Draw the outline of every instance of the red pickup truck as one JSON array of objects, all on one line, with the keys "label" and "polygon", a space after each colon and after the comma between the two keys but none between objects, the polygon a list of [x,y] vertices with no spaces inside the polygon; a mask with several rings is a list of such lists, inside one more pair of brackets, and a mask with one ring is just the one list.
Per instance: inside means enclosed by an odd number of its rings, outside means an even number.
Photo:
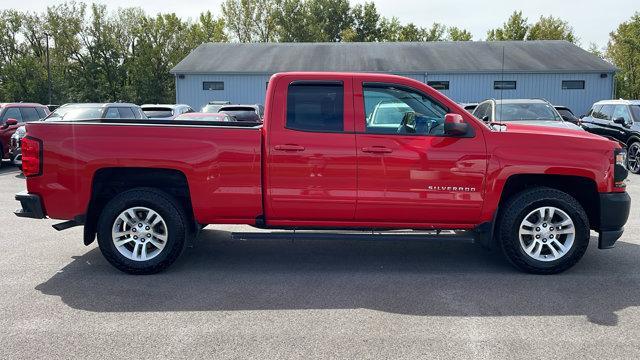
[{"label": "red pickup truck", "polygon": [[625,152],[617,143],[586,132],[515,124],[484,124],[445,96],[418,81],[392,75],[345,73],[286,73],[274,75],[268,85],[264,123],[103,119],[30,123],[21,147],[28,191],[15,195],[22,207],[17,216],[68,220],[53,226],[59,230],[83,224],[85,245],[97,240],[105,259],[122,271],[138,274],[155,273],[171,265],[204,224],[246,224],[265,229],[312,230],[369,230],[372,237],[387,230],[454,230],[461,236],[471,236],[484,246],[500,248],[517,269],[548,275],[568,269],[585,254],[592,230],[599,232],[599,248],[611,248],[621,235],[629,214],[630,198],[625,191]]}]

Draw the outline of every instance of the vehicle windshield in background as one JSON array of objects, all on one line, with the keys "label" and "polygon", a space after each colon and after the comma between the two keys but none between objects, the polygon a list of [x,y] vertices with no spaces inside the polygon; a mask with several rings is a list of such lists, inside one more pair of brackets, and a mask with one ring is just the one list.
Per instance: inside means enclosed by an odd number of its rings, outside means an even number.
[{"label": "vehicle windshield in background", "polygon": [[65,106],[57,109],[44,120],[72,120],[93,119],[102,118],[103,108],[99,106]]},{"label": "vehicle windshield in background", "polygon": [[635,122],[640,122],[640,105],[631,105],[630,108]]},{"label": "vehicle windshield in background", "polygon": [[519,104],[497,104],[495,109],[496,113],[496,121],[538,120],[549,120],[562,121],[552,106],[542,103],[521,103]]},{"label": "vehicle windshield in background", "polygon": [[220,110],[220,114],[221,113],[227,114],[234,117],[237,121],[242,122],[261,122],[260,116],[256,113],[255,109],[251,108],[235,108],[225,107],[224,109]]},{"label": "vehicle windshield in background", "polygon": [[159,107],[144,107],[143,111],[147,117],[152,118],[168,118],[173,116],[173,111],[171,108]]},{"label": "vehicle windshield in background", "polygon": [[211,114],[209,113],[186,113],[176,117],[175,120],[191,120],[206,121],[229,122],[236,122],[235,118],[232,117],[226,114],[216,113]]}]

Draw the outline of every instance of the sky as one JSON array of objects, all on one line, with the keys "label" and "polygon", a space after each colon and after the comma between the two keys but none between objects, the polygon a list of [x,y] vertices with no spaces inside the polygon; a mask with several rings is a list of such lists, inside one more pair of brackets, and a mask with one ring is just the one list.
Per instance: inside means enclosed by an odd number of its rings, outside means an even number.
[{"label": "sky", "polygon": [[[611,31],[615,30],[620,23],[628,20],[636,11],[640,11],[640,0],[611,0],[607,1],[585,0],[540,0],[530,1],[502,0],[441,0],[435,1],[421,0],[374,0],[380,13],[387,17],[397,16],[403,23],[412,22],[419,26],[430,26],[434,21],[450,26],[457,26],[469,30],[473,35],[475,40],[485,39],[487,30],[502,25],[514,10],[522,10],[531,24],[542,15],[552,15],[568,21],[579,39],[579,44],[586,48],[593,42],[600,48],[606,46]],[[155,14],[159,12],[174,12],[182,18],[195,18],[203,11],[210,10],[219,16],[221,0],[117,0],[99,1],[83,0],[88,3],[94,2],[107,4],[110,9],[135,6],[143,8],[148,14]],[[0,0],[0,9],[13,8],[31,11],[43,11],[48,6],[65,1],[55,0]],[[352,3],[362,3],[366,0],[351,0]]]}]

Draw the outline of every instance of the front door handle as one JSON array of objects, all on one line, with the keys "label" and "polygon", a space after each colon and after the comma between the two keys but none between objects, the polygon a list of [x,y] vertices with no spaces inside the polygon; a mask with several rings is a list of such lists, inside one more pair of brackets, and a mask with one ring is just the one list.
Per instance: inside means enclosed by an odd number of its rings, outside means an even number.
[{"label": "front door handle", "polygon": [[273,148],[278,151],[296,152],[300,152],[305,150],[305,148],[296,144],[288,144],[284,145],[277,145]]},{"label": "front door handle", "polygon": [[368,147],[362,148],[362,152],[366,153],[383,154],[388,153],[392,153],[393,151],[392,149],[382,146],[374,146],[372,147]]}]

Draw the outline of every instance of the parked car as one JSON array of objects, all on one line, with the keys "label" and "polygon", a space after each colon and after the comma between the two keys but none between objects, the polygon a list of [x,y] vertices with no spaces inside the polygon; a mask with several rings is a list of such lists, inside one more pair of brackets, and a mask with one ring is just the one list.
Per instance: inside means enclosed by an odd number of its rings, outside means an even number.
[{"label": "parked car", "polygon": [[582,128],[572,123],[565,121],[552,105],[545,100],[541,99],[507,99],[501,100],[489,99],[480,103],[472,114],[477,118],[489,123],[498,122],[517,122],[521,124],[544,126],[576,130],[582,130]]},{"label": "parked car", "polygon": [[[481,245],[500,248],[513,265],[524,271],[548,275],[573,267],[586,252],[592,230],[599,232],[598,246],[602,249],[614,247],[628,218],[631,200],[625,189],[624,149],[616,142],[582,131],[525,125],[496,126],[482,122],[442,94],[421,82],[391,74],[319,73],[278,73],[270,79],[264,124],[237,122],[194,125],[190,123],[166,125],[160,120],[130,121],[126,132],[117,120],[84,121],[80,127],[69,121],[46,121],[26,124],[29,136],[23,139],[23,165],[28,191],[15,195],[21,206],[18,217],[66,219],[53,227],[60,230],[83,224],[84,244],[91,244],[97,235],[100,251],[114,267],[132,274],[156,273],[170,266],[205,224],[243,224],[268,229],[360,229],[379,231],[399,229],[462,231],[448,237],[474,237]],[[398,105],[404,116],[394,116],[396,130],[389,133],[387,120],[368,126],[369,113],[382,101]],[[430,118],[428,126],[416,127],[415,119]],[[399,236],[393,230],[376,238]],[[423,237],[422,232],[400,236]],[[260,232],[261,240],[271,234]]]},{"label": "parked car", "polygon": [[218,113],[220,109],[222,106],[232,104],[228,101],[210,101],[209,103],[202,108],[201,112],[204,113]]},{"label": "parked car", "polygon": [[589,111],[586,116],[581,119],[583,128],[589,132],[617,140],[627,146],[627,168],[633,173],[640,174],[640,100],[606,100],[595,103]]},{"label": "parked car", "polygon": [[236,118],[240,122],[261,122],[264,115],[264,109],[262,105],[255,104],[257,105],[227,105],[223,106],[219,109],[219,113],[223,113],[228,114]]},{"label": "parked car", "polygon": [[227,114],[219,113],[199,113],[191,112],[193,113],[188,113],[177,116],[174,120],[186,120],[199,121],[222,122],[236,122],[237,120],[233,117]]},{"label": "parked car", "polygon": [[31,121],[36,121],[46,117],[49,113],[48,108],[44,105],[36,103],[0,103],[0,164],[2,163],[1,159],[9,158],[9,151],[11,138],[15,132],[23,123]]},{"label": "parked car", "polygon": [[151,119],[165,119],[169,120],[174,118],[182,114],[195,112],[189,105],[181,104],[145,104],[141,106],[142,110],[147,117]]},{"label": "parked car", "polygon": [[579,126],[581,125],[581,122],[579,118],[575,116],[571,109],[565,106],[556,106],[558,105],[554,106],[554,107],[558,113],[559,113],[563,120],[567,121],[576,125]]},{"label": "parked car", "polygon": [[70,103],[61,106],[44,119],[46,121],[56,120],[57,121],[72,121],[92,119],[148,119],[142,110],[140,106],[129,103]]},{"label": "parked car", "polygon": [[22,166],[21,140],[26,136],[26,128],[23,124],[23,126],[18,127],[12,136],[10,140],[9,151],[9,158],[11,163],[15,166],[21,168]]}]

